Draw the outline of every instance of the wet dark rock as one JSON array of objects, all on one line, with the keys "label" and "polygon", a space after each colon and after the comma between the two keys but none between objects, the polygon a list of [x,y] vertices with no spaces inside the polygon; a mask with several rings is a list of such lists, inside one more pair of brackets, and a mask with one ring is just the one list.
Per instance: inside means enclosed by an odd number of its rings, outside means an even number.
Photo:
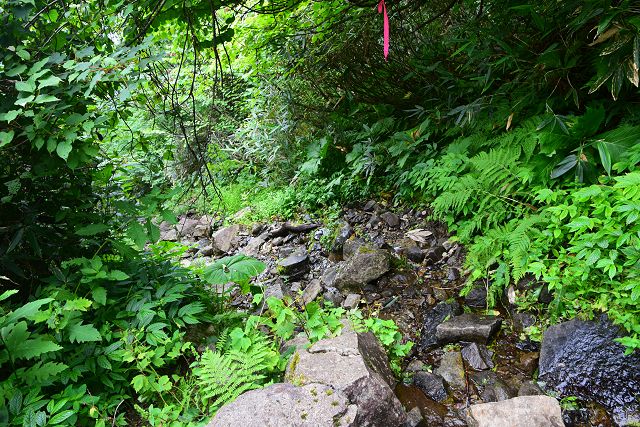
[{"label": "wet dark rock", "polygon": [[532,381],[528,381],[528,382],[523,383],[518,390],[518,396],[544,395],[544,393],[538,385]]},{"label": "wet dark rock", "polygon": [[461,341],[487,343],[491,337],[499,330],[501,323],[501,319],[497,317],[470,313],[465,313],[459,316],[456,316],[442,323],[436,327],[436,335],[439,342],[444,343],[457,342]]},{"label": "wet dark rock", "polygon": [[461,353],[456,351],[457,352],[448,352],[443,354],[440,365],[435,372],[443,378],[450,388],[463,390],[466,384],[464,367]]},{"label": "wet dark rock", "polygon": [[436,327],[443,322],[449,317],[451,317],[461,313],[462,309],[456,301],[449,303],[443,301],[427,311],[424,315],[424,321],[421,334],[420,348],[424,350],[437,346],[438,341],[436,335]]},{"label": "wet dark rock", "polygon": [[379,216],[378,215],[374,213],[368,221],[366,225],[368,229],[369,228],[373,228],[376,227],[380,224],[381,220]]},{"label": "wet dark rock", "polygon": [[445,252],[445,250],[443,246],[439,245],[434,247],[430,249],[426,252],[424,261],[426,265],[432,265],[436,263],[441,260],[443,255]]},{"label": "wet dark rock", "polygon": [[527,328],[534,325],[536,321],[536,317],[533,314],[524,312],[520,312],[513,315],[513,323],[514,329],[518,332],[522,332]]},{"label": "wet dark rock", "polygon": [[458,280],[460,277],[460,270],[456,267],[449,267],[447,271],[447,280],[452,281]]},{"label": "wet dark rock", "polygon": [[554,398],[546,396],[523,396],[497,402],[471,405],[465,413],[469,426],[476,427],[564,427],[559,403]]},{"label": "wet dark rock", "polygon": [[531,339],[527,338],[526,339],[519,341],[515,344],[516,348],[522,351],[531,352],[536,352],[540,350],[540,345],[538,342],[530,340]]},{"label": "wet dark rock", "polygon": [[261,234],[264,230],[265,229],[265,225],[260,223],[256,223],[254,224],[253,224],[251,229],[251,233],[253,236],[257,236]]},{"label": "wet dark rock", "polygon": [[419,388],[412,386],[407,386],[403,384],[399,384],[396,388],[396,395],[406,410],[411,411],[414,407],[419,409],[423,419],[423,425],[430,426],[438,426],[442,425],[444,417],[448,411],[445,406],[428,398]]},{"label": "wet dark rock", "polygon": [[409,246],[406,250],[406,257],[411,261],[420,264],[424,260],[425,256],[425,254],[423,250],[417,246],[413,245],[415,246]]},{"label": "wet dark rock", "polygon": [[484,344],[471,343],[464,347],[461,352],[463,358],[467,364],[469,366],[473,369],[479,371],[481,370],[492,369],[494,366],[492,359],[493,352],[487,349],[487,348]]},{"label": "wet dark rock", "polygon": [[302,278],[310,269],[310,258],[306,252],[298,251],[277,262],[278,270],[282,275],[292,279]]},{"label": "wet dark rock", "polygon": [[332,245],[331,250],[334,253],[338,254],[342,256],[343,254],[343,246],[348,239],[350,238],[353,233],[353,229],[350,224],[347,223],[341,228]]},{"label": "wet dark rock", "polygon": [[322,285],[319,279],[315,279],[310,281],[308,285],[305,288],[302,296],[303,302],[305,305],[316,299],[319,294],[321,293],[322,289]]},{"label": "wet dark rock", "polygon": [[542,286],[541,284],[541,289],[538,298],[538,302],[542,303],[543,304],[547,304],[551,303],[554,299],[554,297],[553,292],[550,291],[547,284],[543,284]]},{"label": "wet dark rock", "polygon": [[589,321],[573,320],[549,327],[544,334],[539,364],[539,380],[545,382],[545,388],[557,392],[561,396],[575,396],[583,400],[597,402],[609,411],[618,425],[626,425],[640,422],[640,354],[625,355],[623,346],[613,340],[619,336],[618,329],[604,318],[597,321]]},{"label": "wet dark rock", "polygon": [[376,201],[372,200],[370,200],[364,205],[363,210],[367,212],[372,212],[378,209],[380,207],[379,206]]},{"label": "wet dark rock", "polygon": [[269,237],[273,238],[278,237],[283,237],[293,233],[294,234],[306,233],[317,228],[321,225],[319,224],[293,224],[286,222],[269,233]]},{"label": "wet dark rock", "polygon": [[349,288],[359,288],[374,280],[378,279],[390,269],[390,256],[388,252],[384,250],[373,250],[369,251],[360,251],[351,258],[342,264],[337,273],[335,281],[335,286],[340,289]]},{"label": "wet dark rock", "polygon": [[400,220],[399,216],[391,212],[385,212],[380,215],[380,218],[384,221],[386,225],[392,228],[396,228],[400,226]]},{"label": "wet dark rock", "polygon": [[507,384],[501,380],[498,379],[492,384],[485,387],[480,396],[483,402],[494,402],[506,400],[516,396],[515,394]]},{"label": "wet dark rock", "polygon": [[479,284],[475,284],[464,298],[467,305],[471,307],[478,308],[487,308],[487,291],[484,286]]},{"label": "wet dark rock", "polygon": [[535,352],[528,352],[520,355],[518,359],[521,370],[529,375],[532,375],[538,367],[539,353]]},{"label": "wet dark rock", "polygon": [[413,379],[413,384],[421,390],[426,396],[435,401],[440,402],[446,399],[448,395],[445,386],[443,378],[439,375],[423,371],[415,372]]}]

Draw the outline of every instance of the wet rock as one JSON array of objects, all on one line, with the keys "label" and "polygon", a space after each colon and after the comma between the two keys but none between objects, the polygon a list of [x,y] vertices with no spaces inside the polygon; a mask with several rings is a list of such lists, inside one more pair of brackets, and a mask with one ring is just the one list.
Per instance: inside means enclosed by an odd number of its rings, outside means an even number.
[{"label": "wet rock", "polygon": [[496,379],[494,383],[485,387],[480,396],[483,402],[496,402],[506,400],[515,397],[515,393],[511,389],[506,383],[499,379]]},{"label": "wet rock", "polygon": [[334,287],[327,287],[324,294],[323,293],[323,298],[328,301],[335,307],[340,307],[342,302],[344,298],[338,289]]},{"label": "wet rock", "polygon": [[487,308],[487,291],[484,286],[479,284],[475,284],[471,289],[468,294],[464,297],[466,305],[476,308]]},{"label": "wet rock", "polygon": [[537,318],[533,314],[524,312],[521,312],[513,314],[513,324],[515,331],[520,332],[524,331],[527,328],[535,324]]},{"label": "wet rock", "polygon": [[518,357],[519,365],[522,371],[528,374],[528,375],[532,375],[538,367],[539,353],[535,352],[528,352],[522,354]]},{"label": "wet rock", "polygon": [[365,250],[373,250],[373,248],[369,247],[363,239],[358,237],[354,237],[349,239],[344,242],[342,249],[342,253],[343,259],[347,260],[354,256],[361,248],[365,248]]},{"label": "wet rock", "polygon": [[424,322],[421,333],[420,349],[428,349],[436,346],[438,342],[436,335],[436,327],[443,322],[449,317],[451,317],[461,313],[462,309],[456,301],[450,303],[442,302],[427,311],[424,316]]},{"label": "wet rock", "polygon": [[452,281],[458,280],[460,277],[460,270],[456,267],[449,267],[447,270],[447,280]]},{"label": "wet rock", "polygon": [[339,288],[359,288],[374,280],[378,279],[390,269],[390,256],[388,252],[384,250],[374,250],[370,251],[360,251],[342,265],[338,271],[335,281],[335,286]]},{"label": "wet rock", "polygon": [[471,405],[465,413],[469,425],[473,427],[564,427],[561,414],[561,409],[556,399],[546,396],[524,396],[497,402]]},{"label": "wet rock", "polygon": [[332,252],[342,255],[343,253],[343,247],[345,243],[353,233],[353,229],[350,224],[346,223],[340,230],[333,243],[331,249]]},{"label": "wet rock", "polygon": [[352,309],[357,308],[360,302],[361,296],[360,294],[348,294],[342,304],[342,307],[348,310]]},{"label": "wet rock", "polygon": [[364,205],[363,210],[367,212],[372,212],[380,208],[376,201],[372,200],[370,200]]},{"label": "wet rock", "polygon": [[448,395],[445,386],[443,378],[439,375],[428,372],[421,371],[415,373],[413,380],[413,384],[421,390],[426,396],[435,401],[440,402],[446,399]]},{"label": "wet rock", "polygon": [[418,407],[423,419],[423,425],[430,426],[438,426],[442,425],[444,417],[448,411],[445,406],[430,399],[419,389],[413,386],[407,386],[403,384],[399,384],[396,388],[396,395],[406,410],[411,410]]},{"label": "wet rock", "polygon": [[547,284],[545,283],[540,286],[540,292],[538,298],[538,302],[542,303],[543,304],[547,304],[551,303],[554,299],[554,297],[553,292],[550,291]]},{"label": "wet rock", "polygon": [[419,409],[420,408],[415,407],[407,413],[407,417],[403,427],[417,427],[424,419]]},{"label": "wet rock", "polygon": [[487,348],[484,344],[471,343],[463,348],[461,352],[463,358],[468,365],[473,369],[478,371],[490,369],[494,367],[492,360],[493,352],[487,349]]},{"label": "wet rock", "polygon": [[400,226],[400,220],[399,216],[391,212],[385,212],[380,215],[381,220],[385,222],[387,226],[392,228],[396,228]]},{"label": "wet rock", "polygon": [[440,246],[435,246],[427,251],[425,255],[425,258],[424,263],[427,265],[432,265],[436,263],[441,260],[443,255],[445,251],[444,247]]},{"label": "wet rock", "polygon": [[288,382],[299,384],[316,383],[328,385],[345,394],[351,403],[357,404],[358,410],[353,424],[360,426],[399,426],[405,421],[406,415],[392,390],[395,380],[388,363],[387,355],[376,337],[371,333],[356,333],[346,324],[341,335],[333,338],[320,340],[305,350],[298,350],[291,358],[285,376]]},{"label": "wet rock", "polygon": [[448,352],[443,354],[440,365],[435,372],[442,377],[449,386],[454,389],[464,389],[466,385],[464,367],[462,357],[460,352]]},{"label": "wet rock", "polygon": [[322,284],[326,287],[334,287],[334,286],[338,271],[338,265],[332,265],[325,269],[325,270],[321,278],[321,280]]},{"label": "wet rock", "polygon": [[232,252],[237,246],[239,242],[239,236],[242,228],[239,224],[235,224],[228,227],[223,228],[217,231],[213,235],[213,245],[219,252],[227,254]]},{"label": "wet rock", "polygon": [[277,262],[278,270],[281,275],[285,276],[291,279],[295,279],[303,277],[310,269],[310,260],[306,251],[298,251]]},{"label": "wet rock", "polygon": [[257,236],[261,234],[264,230],[265,229],[265,225],[260,223],[256,223],[254,224],[253,224],[251,229],[251,233],[253,236]]},{"label": "wet rock", "polygon": [[253,390],[243,394],[234,401],[223,406],[218,411],[207,427],[236,427],[241,425],[250,426],[328,426],[339,425],[354,426],[354,420],[345,419],[345,415],[349,414],[353,417],[356,409],[348,410],[350,405],[346,396],[342,393],[322,384],[310,384],[300,387],[289,384],[277,383],[262,389]]},{"label": "wet rock", "polygon": [[425,255],[422,249],[417,246],[413,245],[415,246],[409,246],[406,250],[406,257],[411,261],[420,264],[424,260],[425,256]]},{"label": "wet rock", "polygon": [[623,346],[613,340],[619,336],[618,329],[603,317],[598,321],[589,321],[573,320],[549,327],[544,334],[539,364],[539,380],[545,382],[545,388],[556,392],[561,396],[575,396],[582,400],[597,402],[611,413],[616,423],[620,425],[627,425],[640,422],[640,368],[640,354],[625,355]]},{"label": "wet rock", "polygon": [[461,341],[487,343],[492,335],[496,333],[499,329],[501,324],[501,319],[495,316],[491,316],[468,313],[465,313],[459,316],[456,316],[437,326],[436,333],[439,342],[444,343],[457,342]]},{"label": "wet rock", "polygon": [[320,280],[314,279],[309,282],[309,283],[305,288],[302,296],[303,302],[305,305],[316,299],[319,294],[320,294],[322,290],[322,286]]},{"label": "wet rock", "polygon": [[545,395],[544,394],[544,393],[538,385],[532,381],[528,381],[528,382],[523,383],[518,390],[517,396],[521,396]]}]

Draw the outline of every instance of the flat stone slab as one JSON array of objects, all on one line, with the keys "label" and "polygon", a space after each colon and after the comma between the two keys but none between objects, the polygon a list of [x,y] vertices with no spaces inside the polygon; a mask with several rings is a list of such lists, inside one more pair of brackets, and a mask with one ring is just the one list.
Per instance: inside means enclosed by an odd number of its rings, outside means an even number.
[{"label": "flat stone slab", "polygon": [[443,343],[460,342],[458,341],[487,343],[492,336],[499,330],[501,323],[500,317],[482,315],[469,313],[465,313],[459,316],[456,316],[440,324],[436,328],[436,335],[439,342]]},{"label": "flat stone slab", "polygon": [[346,397],[343,393],[323,384],[310,384],[300,387],[290,384],[277,383],[263,389],[250,391],[243,394],[234,401],[223,406],[206,427],[229,427],[248,426],[280,427],[289,426],[293,427],[304,426],[355,426],[354,422],[357,411],[356,405],[350,405]]},{"label": "flat stone slab", "polygon": [[564,427],[561,412],[561,408],[557,400],[548,396],[523,396],[497,402],[471,405],[465,413],[469,427]]}]

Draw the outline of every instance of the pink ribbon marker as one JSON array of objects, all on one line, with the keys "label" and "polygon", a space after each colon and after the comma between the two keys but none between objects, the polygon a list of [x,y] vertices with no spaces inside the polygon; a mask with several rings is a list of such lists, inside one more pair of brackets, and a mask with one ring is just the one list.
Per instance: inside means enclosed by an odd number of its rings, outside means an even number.
[{"label": "pink ribbon marker", "polygon": [[389,24],[387,11],[386,6],[384,0],[380,0],[378,4],[378,13],[383,13],[383,36],[384,40],[383,51],[385,60],[386,62],[389,52]]}]

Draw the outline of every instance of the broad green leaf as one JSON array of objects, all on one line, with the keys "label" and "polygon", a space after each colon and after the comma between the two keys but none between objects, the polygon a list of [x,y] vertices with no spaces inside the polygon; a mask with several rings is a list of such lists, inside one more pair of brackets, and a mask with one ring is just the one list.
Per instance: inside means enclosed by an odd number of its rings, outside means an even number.
[{"label": "broad green leaf", "polygon": [[38,81],[38,89],[40,90],[46,87],[55,87],[59,85],[59,84],[62,80],[56,76],[53,76],[53,75]]},{"label": "broad green leaf", "polygon": [[138,222],[134,220],[129,225],[127,231],[127,235],[131,238],[138,249],[143,250],[147,240],[147,236],[144,227]]},{"label": "broad green leaf", "polygon": [[22,73],[27,70],[27,66],[23,64],[21,64],[5,72],[5,75],[9,77],[14,77]]},{"label": "broad green leaf", "polygon": [[11,130],[7,132],[4,131],[0,132],[0,148],[9,144],[13,139],[14,135],[14,132],[15,131]]},{"label": "broad green leaf", "polygon": [[109,230],[108,226],[104,224],[92,224],[82,227],[76,230],[75,233],[81,236],[90,236],[102,233]]},{"label": "broad green leaf", "polygon": [[68,140],[65,139],[57,144],[56,148],[56,152],[62,159],[67,160],[70,152],[71,152],[72,148],[72,141]]},{"label": "broad green leaf", "polygon": [[110,272],[109,273],[109,278],[113,280],[120,281],[126,280],[130,277],[129,275],[119,270],[114,270]]},{"label": "broad green leaf", "polygon": [[254,258],[240,254],[219,259],[204,270],[204,277],[210,284],[219,285],[225,284],[229,282],[233,282],[241,285],[247,283],[251,278],[260,274],[267,267],[264,263]]},{"label": "broad green leaf", "polygon": [[60,99],[52,95],[42,94],[40,95],[39,95],[35,98],[34,103],[39,104],[48,103],[58,101]]},{"label": "broad green leaf", "polygon": [[91,291],[93,300],[100,304],[101,305],[106,305],[107,297],[107,292],[105,288],[98,286],[100,287],[93,288]]},{"label": "broad green leaf", "polygon": [[14,120],[23,110],[19,109],[20,110],[12,110],[0,115],[0,120],[10,122]]},{"label": "broad green leaf", "polygon": [[29,80],[16,82],[15,86],[16,90],[20,91],[21,92],[33,93],[34,92],[36,88],[36,82],[30,79]]},{"label": "broad green leaf", "polygon": [[569,171],[573,168],[578,164],[578,156],[574,154],[570,154],[557,164],[552,171],[550,177],[553,179],[557,178],[563,175]]},{"label": "broad green leaf", "polygon": [[75,414],[75,411],[71,410],[66,410],[57,414],[52,417],[51,418],[48,423],[50,425],[54,425],[62,423]]},{"label": "broad green leaf", "polygon": [[86,325],[82,325],[81,322],[72,325],[67,328],[69,333],[69,338],[71,342],[82,342],[101,341],[101,336],[98,330],[94,326],[90,324]]},{"label": "broad green leaf", "polygon": [[612,163],[612,157],[610,152],[608,148],[604,143],[604,141],[597,141],[596,144],[599,154],[601,162],[604,168],[608,175],[610,175]]},{"label": "broad green leaf", "polygon": [[33,339],[26,340],[20,343],[20,345],[11,352],[12,357],[16,359],[20,358],[28,360],[39,356],[45,353],[61,350],[63,347],[54,342],[40,336]]},{"label": "broad green leaf", "polygon": [[2,301],[19,292],[18,290],[12,289],[13,290],[8,290],[0,294],[0,301]]},{"label": "broad green leaf", "polygon": [[8,323],[12,323],[19,319],[24,318],[31,319],[38,311],[40,307],[54,300],[51,298],[44,298],[28,303],[17,309],[8,315],[6,321]]}]

